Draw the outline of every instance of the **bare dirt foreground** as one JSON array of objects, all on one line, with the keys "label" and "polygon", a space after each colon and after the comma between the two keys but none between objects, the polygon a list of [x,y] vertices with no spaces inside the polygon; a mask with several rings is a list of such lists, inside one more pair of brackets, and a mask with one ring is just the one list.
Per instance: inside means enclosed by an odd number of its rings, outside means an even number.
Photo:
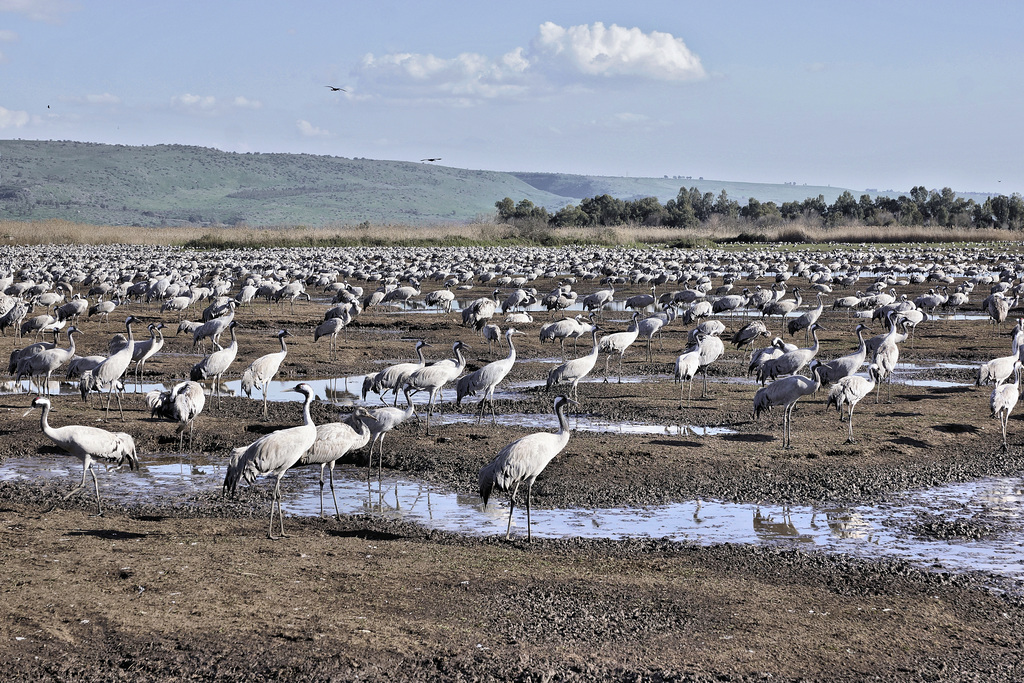
[{"label": "bare dirt foreground", "polygon": [[[1,659],[7,680],[455,680],[1023,680],[1024,612],[1019,587],[984,576],[927,571],[900,564],[752,546],[698,546],[658,540],[625,541],[476,538],[433,531],[370,514],[331,519],[290,517],[283,541],[267,540],[268,487],[263,483],[224,501],[217,490],[199,492],[174,505],[105,499],[105,516],[95,518],[91,496],[80,496],[46,511],[77,480],[0,482]],[[626,356],[625,373],[651,376],[643,382],[581,385],[584,414],[652,423],[728,426],[737,433],[721,437],[577,433],[536,483],[533,502],[542,507],[640,505],[705,498],[758,502],[861,501],[894,491],[1022,470],[1020,420],[1010,419],[1011,449],[1000,452],[998,423],[988,417],[988,388],[895,386],[893,403],[862,402],[856,414],[857,445],[844,445],[846,425],[822,409],[823,394],[799,404],[791,450],[781,450],[779,411],[756,423],[749,418],[754,386],[723,381],[744,374],[747,353],[731,349],[711,373],[713,397],[680,408],[677,388],[665,376],[687,331],[676,322],[648,363],[639,344]],[[472,345],[469,371],[489,360],[483,340],[437,314],[363,314],[346,332],[337,361],[329,360],[326,339],[314,347],[311,332],[325,307],[316,302],[242,310],[235,376],[255,357],[274,350],[279,326],[295,333],[283,371],[290,378],[360,374],[412,355],[412,339],[426,338],[436,360],[459,338]],[[528,430],[482,425],[439,425],[431,438],[413,424],[389,436],[385,467],[472,494],[477,472],[502,446]],[[268,431],[297,423],[299,403],[272,403],[269,422],[260,422],[258,402],[232,397],[200,416],[195,449],[215,461]],[[1009,336],[982,321],[933,321],[920,326],[914,350],[903,347],[904,360],[945,359],[968,365],[1009,353]],[[23,418],[29,394],[0,395],[0,457],[62,458],[39,431],[38,413]],[[134,434],[142,461],[178,449],[172,425],[152,420],[138,396],[128,399],[124,424],[115,417],[105,427]],[[147,382],[180,380],[197,359],[184,337],[169,337],[166,354],[146,364]],[[854,349],[853,322],[842,312],[825,311],[822,356],[832,358]],[[72,395],[55,398],[52,424],[95,424],[103,413]],[[551,397],[538,388],[517,401],[498,401],[499,412],[549,413]],[[118,327],[84,320],[78,347],[98,354]],[[559,350],[537,342],[538,319],[519,343],[519,358],[551,357]],[[542,379],[551,365],[523,362],[509,380]],[[974,381],[970,370],[950,368],[920,375],[958,382]],[[294,486],[310,479],[285,476],[284,510]],[[145,320],[159,320],[158,308],[132,307]],[[607,330],[624,329],[623,314],[608,315]],[[316,404],[316,420],[332,419],[333,407]],[[100,483],[135,475],[100,471]],[[3,354],[22,343],[0,339]],[[344,466],[363,465],[362,452]],[[727,319],[730,333],[744,320]]]}]

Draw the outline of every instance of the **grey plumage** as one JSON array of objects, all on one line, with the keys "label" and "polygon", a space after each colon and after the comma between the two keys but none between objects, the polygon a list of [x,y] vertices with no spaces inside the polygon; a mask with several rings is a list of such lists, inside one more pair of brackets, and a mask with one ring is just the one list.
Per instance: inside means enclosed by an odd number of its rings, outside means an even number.
[{"label": "grey plumage", "polygon": [[344,421],[324,423],[316,426],[316,439],[310,449],[301,457],[295,466],[320,465],[319,485],[320,489],[320,516],[323,516],[324,467],[328,467],[330,488],[336,511],[336,519],[340,519],[340,513],[336,496],[333,475],[335,462],[349,453],[359,450],[369,442],[372,433],[363,420],[370,415],[365,408],[357,407]]},{"label": "grey plumage", "polygon": [[508,374],[512,369],[516,360],[516,350],[512,339],[514,335],[523,333],[509,327],[504,336],[510,349],[507,357],[487,364],[460,379],[457,384],[457,394],[456,405],[461,407],[462,399],[468,395],[475,396],[477,392],[483,392],[479,405],[478,420],[482,418],[485,404],[489,404],[492,412],[492,421],[496,420],[493,399],[493,395],[496,387]]}]

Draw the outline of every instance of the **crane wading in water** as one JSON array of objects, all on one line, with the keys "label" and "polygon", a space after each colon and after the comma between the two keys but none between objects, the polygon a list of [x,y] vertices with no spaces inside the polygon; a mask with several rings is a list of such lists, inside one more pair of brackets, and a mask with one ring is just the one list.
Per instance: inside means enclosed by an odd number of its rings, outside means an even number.
[{"label": "crane wading in water", "polygon": [[97,506],[97,514],[102,515],[98,482],[93,464],[98,461],[109,464],[116,463],[116,470],[120,470],[126,462],[131,470],[136,470],[138,466],[135,443],[131,435],[121,432],[114,433],[92,426],[71,425],[57,428],[50,427],[48,417],[51,407],[49,399],[37,396],[24,416],[28,415],[35,407],[42,408],[41,423],[42,432],[63,450],[76,457],[83,463],[82,482],[61,499],[66,500],[76,493],[86,488],[88,474],[92,474]]},{"label": "crane wading in water", "polygon": [[579,405],[574,401],[562,395],[554,400],[553,406],[560,427],[556,433],[542,432],[527,435],[505,446],[492,461],[481,470],[478,478],[480,495],[486,505],[493,491],[507,491],[511,488],[509,517],[505,540],[510,538],[511,523],[515,500],[520,484],[526,481],[527,487],[526,505],[527,509],[527,541],[531,540],[531,502],[532,485],[550,461],[564,449],[570,437],[565,411],[568,405]]},{"label": "crane wading in water", "polygon": [[[233,495],[240,479],[250,483],[260,476],[271,474],[276,478],[272,496],[268,537],[273,540],[285,536],[283,524],[283,512],[280,502],[280,483],[285,472],[296,464],[299,460],[314,444],[317,438],[317,429],[311,417],[310,406],[315,394],[311,386],[305,383],[301,383],[289,390],[305,396],[303,411],[303,424],[269,433],[247,446],[234,449],[228,465],[223,488],[223,493]],[[279,513],[281,536],[273,536],[275,504]]]}]

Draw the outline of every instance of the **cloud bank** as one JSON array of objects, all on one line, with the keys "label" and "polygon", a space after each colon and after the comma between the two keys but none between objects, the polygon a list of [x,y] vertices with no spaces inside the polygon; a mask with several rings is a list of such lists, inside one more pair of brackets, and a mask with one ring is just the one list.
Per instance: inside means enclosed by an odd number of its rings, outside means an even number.
[{"label": "cloud bank", "polygon": [[475,53],[463,53],[449,59],[431,54],[397,53],[378,56],[366,54],[356,69],[356,74],[367,87],[382,94],[402,97],[457,98],[466,101],[511,97],[547,92],[556,87],[578,83],[607,82],[612,79],[639,79],[669,82],[685,82],[707,77],[700,58],[688,49],[682,40],[668,33],[605,25],[601,22],[564,28],[552,22],[544,22],[527,48],[521,47],[495,58]]}]

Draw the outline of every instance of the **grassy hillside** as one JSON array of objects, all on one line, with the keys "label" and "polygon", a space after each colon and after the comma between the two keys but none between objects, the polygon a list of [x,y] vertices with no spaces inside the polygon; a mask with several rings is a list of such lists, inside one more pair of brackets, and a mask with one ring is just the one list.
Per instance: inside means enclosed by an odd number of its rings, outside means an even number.
[{"label": "grassy hillside", "polygon": [[0,140],[0,219],[63,219],[87,224],[157,226],[194,224],[302,225],[411,224],[462,223],[491,217],[495,202],[507,196],[517,200],[528,199],[553,211],[571,202],[606,193],[624,199],[656,195],[662,202],[675,197],[681,185],[719,194],[723,190],[742,204],[750,197],[778,203],[823,195],[830,204],[845,188],[745,183],[669,178],[628,178],[539,173],[508,173],[467,170],[431,164],[295,154],[229,153],[207,148],[173,145],[139,147],[65,141]]}]

